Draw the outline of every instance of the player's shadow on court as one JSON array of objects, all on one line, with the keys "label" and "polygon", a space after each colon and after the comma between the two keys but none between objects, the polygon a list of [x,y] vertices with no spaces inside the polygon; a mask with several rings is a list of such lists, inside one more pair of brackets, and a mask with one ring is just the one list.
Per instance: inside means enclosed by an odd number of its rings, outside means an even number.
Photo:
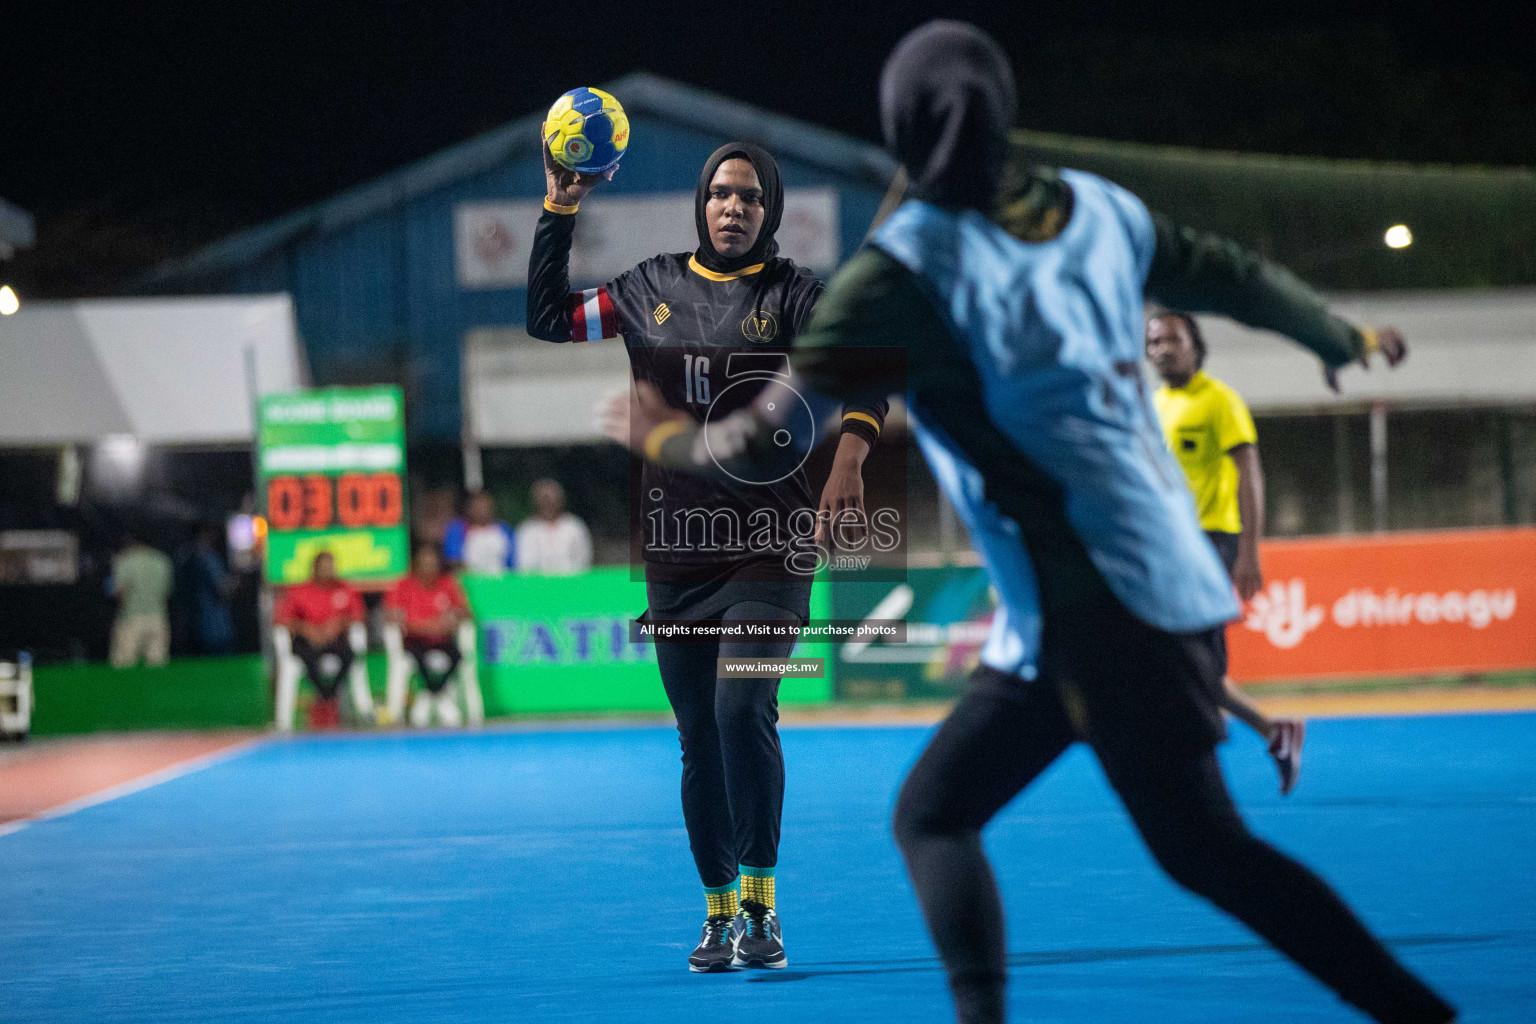
[{"label": "player's shadow on court", "polygon": [[[1010,969],[1108,962],[1124,962],[1185,957],[1257,953],[1279,955],[1267,944],[1260,942],[1224,944],[1086,948],[1066,950],[1019,952],[1008,954],[1007,962]],[[866,975],[921,972],[942,970],[937,957],[824,962],[805,965],[804,969],[759,973],[747,980],[751,983],[777,983],[843,975]],[[1491,943],[1511,938],[1509,934],[1491,933],[1475,935],[1430,935],[1408,936],[1385,940],[1393,948]]]}]

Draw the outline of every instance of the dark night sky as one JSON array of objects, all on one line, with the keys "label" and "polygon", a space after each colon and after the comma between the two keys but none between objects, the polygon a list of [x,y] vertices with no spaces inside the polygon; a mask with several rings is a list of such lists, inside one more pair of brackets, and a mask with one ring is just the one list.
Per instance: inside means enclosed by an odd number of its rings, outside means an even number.
[{"label": "dark night sky", "polygon": [[[1536,3],[1334,2],[1303,0],[1189,5],[1083,0],[1062,3],[958,4],[892,17],[892,4],[435,3],[327,2],[68,4],[26,1],[8,7],[0,37],[0,195],[35,211],[59,239],[121,232],[98,250],[106,263],[147,259],[317,199],[540,107],[567,88],[646,69],[865,137],[875,135],[875,81],[882,59],[904,31],[933,14],[970,17],[1000,37],[1018,65],[1026,126],[1127,140],[1336,156],[1536,165]],[[57,275],[62,253],[32,255]]]}]

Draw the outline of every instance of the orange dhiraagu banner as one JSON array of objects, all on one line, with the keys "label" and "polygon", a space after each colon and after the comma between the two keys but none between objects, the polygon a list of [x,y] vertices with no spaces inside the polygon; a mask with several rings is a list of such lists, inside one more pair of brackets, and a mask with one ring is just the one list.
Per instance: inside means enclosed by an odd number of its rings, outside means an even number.
[{"label": "orange dhiraagu banner", "polygon": [[1239,681],[1313,677],[1476,672],[1536,668],[1536,528],[1277,541],[1263,543],[1260,553],[1267,584],[1228,630],[1232,677]]}]

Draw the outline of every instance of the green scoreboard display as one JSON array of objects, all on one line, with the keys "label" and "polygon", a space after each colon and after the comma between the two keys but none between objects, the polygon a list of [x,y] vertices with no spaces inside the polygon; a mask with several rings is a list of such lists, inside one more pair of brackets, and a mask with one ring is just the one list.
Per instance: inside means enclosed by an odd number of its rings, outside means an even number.
[{"label": "green scoreboard display", "polygon": [[258,450],[259,487],[267,521],[266,580],[283,586],[308,579],[314,555],[325,549],[334,554],[338,576],[356,582],[387,582],[403,576],[409,568],[409,542],[404,493],[405,441],[402,392],[397,387],[339,388],[264,396],[259,407]]}]

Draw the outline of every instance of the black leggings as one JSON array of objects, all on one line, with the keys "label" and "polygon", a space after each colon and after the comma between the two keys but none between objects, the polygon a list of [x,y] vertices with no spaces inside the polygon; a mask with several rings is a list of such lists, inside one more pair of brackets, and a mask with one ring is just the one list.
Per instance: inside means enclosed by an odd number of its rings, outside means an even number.
[{"label": "black leggings", "polygon": [[[425,688],[431,693],[436,694],[441,692],[461,662],[462,655],[454,637],[434,638],[407,634],[403,639],[403,648],[416,662]],[[434,651],[446,657],[445,667],[434,672],[428,663],[440,660],[429,657]]]},{"label": "black leggings", "polygon": [[[321,647],[314,645],[305,637],[295,634],[292,639],[292,651],[304,664],[307,677],[323,699],[327,701],[333,699],[342,681],[346,676],[354,659],[354,653],[345,629],[331,644]],[[339,661],[335,673],[328,673],[323,670],[322,662],[326,655],[334,655]]]},{"label": "black leggings", "polygon": [[[1156,860],[1175,881],[1233,915],[1355,1006],[1382,1022],[1445,1024],[1453,1010],[1399,964],[1321,878],[1247,831],[1229,795],[1210,744],[1150,745],[1127,742],[1128,731],[1088,729],[1095,753]],[[1002,904],[979,836],[982,827],[1076,740],[1082,705],[1043,678],[1030,683],[983,667],[910,773],[898,800],[894,828],[929,927],[946,966],[961,1024],[1004,1021],[1005,946]]]},{"label": "black leggings", "polygon": [[[786,658],[794,644],[784,640],[734,640],[722,642],[657,641],[656,650],[662,681],[675,716],[682,750],[682,805],[691,848],[701,880],[707,888],[727,885],[737,876],[739,863],[764,868],[776,866],[785,782],[784,764],[777,729],[779,679],[717,677],[717,658]],[[801,617],[776,606],[754,600],[729,605],[720,621],[797,621]]]}]

